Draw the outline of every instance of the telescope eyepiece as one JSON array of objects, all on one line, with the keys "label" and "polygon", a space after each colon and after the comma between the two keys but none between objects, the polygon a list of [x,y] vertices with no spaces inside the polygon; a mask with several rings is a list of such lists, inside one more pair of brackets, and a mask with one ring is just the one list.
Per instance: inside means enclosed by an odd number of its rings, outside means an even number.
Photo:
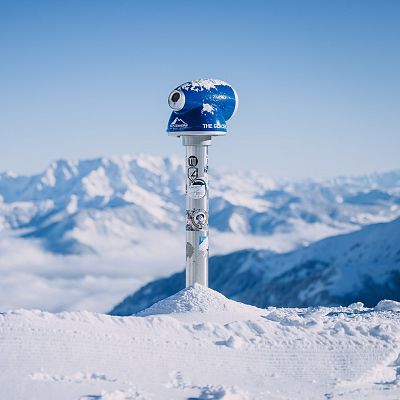
[{"label": "telescope eyepiece", "polygon": [[181,95],[177,92],[174,92],[171,97],[172,102],[177,102],[179,100],[180,96]]},{"label": "telescope eyepiece", "polygon": [[184,107],[185,103],[185,96],[182,91],[177,90],[175,90],[170,93],[168,100],[168,103],[171,108],[175,111],[179,111],[180,110]]}]

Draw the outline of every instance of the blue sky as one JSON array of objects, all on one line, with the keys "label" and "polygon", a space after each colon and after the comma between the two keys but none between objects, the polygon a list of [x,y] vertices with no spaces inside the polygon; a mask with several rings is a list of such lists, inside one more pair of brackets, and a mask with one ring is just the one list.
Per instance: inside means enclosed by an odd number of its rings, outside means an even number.
[{"label": "blue sky", "polygon": [[0,0],[0,170],[9,169],[25,173],[37,172],[55,158],[83,158],[124,153],[183,154],[184,150],[178,139],[166,136],[165,129],[170,112],[166,100],[171,89],[187,80],[209,77],[226,80],[236,88],[240,98],[239,112],[229,125],[229,137],[215,139],[210,154],[210,165],[256,169],[272,176],[303,177],[326,177],[343,174],[354,174],[400,168],[400,2],[395,0],[280,1],[121,1],[24,1]]}]

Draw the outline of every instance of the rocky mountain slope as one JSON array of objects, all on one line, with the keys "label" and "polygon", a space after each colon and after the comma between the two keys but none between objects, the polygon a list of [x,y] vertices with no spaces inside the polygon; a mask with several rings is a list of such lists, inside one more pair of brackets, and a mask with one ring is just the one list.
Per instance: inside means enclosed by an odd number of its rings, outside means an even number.
[{"label": "rocky mountain slope", "polygon": [[[269,251],[245,250],[221,256],[210,258],[210,287],[233,299],[260,307],[272,306],[299,307],[323,305],[338,306],[360,301],[370,306],[385,298],[400,301],[400,218],[392,222],[371,225],[355,232],[325,239],[310,245],[285,254],[274,254]],[[184,287],[184,271],[165,278],[156,280],[143,287],[114,308],[111,313],[115,315],[131,315],[172,294]]]}]

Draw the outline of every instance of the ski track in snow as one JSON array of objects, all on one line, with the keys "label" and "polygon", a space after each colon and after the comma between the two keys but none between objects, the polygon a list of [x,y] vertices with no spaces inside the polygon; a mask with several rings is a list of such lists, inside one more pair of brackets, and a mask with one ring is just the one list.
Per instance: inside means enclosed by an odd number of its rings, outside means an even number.
[{"label": "ski track in snow", "polygon": [[197,286],[184,290],[152,307],[143,316],[115,317],[87,312],[75,312],[54,314],[33,310],[19,310],[0,314],[0,398],[9,400],[40,399],[111,400],[130,399],[153,400],[164,399],[191,400],[214,399],[237,400],[270,399],[274,400],[305,399],[373,399],[398,400],[400,396],[400,321],[399,302],[382,302],[374,309],[363,308],[359,303],[351,307],[295,309],[260,309],[234,302],[211,290]]}]

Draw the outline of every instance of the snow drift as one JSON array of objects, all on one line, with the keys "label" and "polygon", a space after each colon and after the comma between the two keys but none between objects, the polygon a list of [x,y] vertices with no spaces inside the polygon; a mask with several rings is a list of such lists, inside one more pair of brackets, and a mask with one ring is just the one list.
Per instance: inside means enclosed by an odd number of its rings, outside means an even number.
[{"label": "snow drift", "polygon": [[126,317],[114,317],[86,312],[52,314],[39,311],[18,310],[0,315],[0,397],[9,400],[49,400],[58,399],[95,400],[140,399],[145,400],[186,399],[275,400],[352,399],[398,399],[400,395],[400,360],[398,344],[400,337],[400,304],[392,301],[381,302],[376,308],[365,308],[360,302],[347,307],[328,308],[286,309],[272,308],[260,309],[235,302],[210,289],[194,286],[162,301],[138,316]]}]

